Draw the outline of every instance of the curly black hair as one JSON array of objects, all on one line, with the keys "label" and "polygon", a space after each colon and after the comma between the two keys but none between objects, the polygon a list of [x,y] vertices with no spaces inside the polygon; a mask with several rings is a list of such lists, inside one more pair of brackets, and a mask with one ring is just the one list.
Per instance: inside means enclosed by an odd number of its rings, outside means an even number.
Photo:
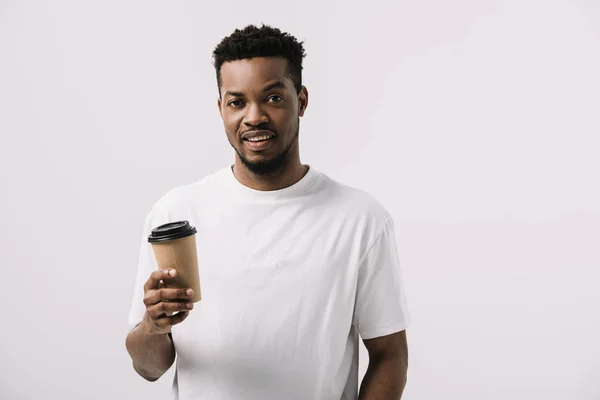
[{"label": "curly black hair", "polygon": [[231,35],[224,38],[216,47],[213,52],[213,64],[216,70],[218,88],[220,97],[221,77],[221,67],[224,62],[259,57],[280,56],[287,60],[287,69],[288,75],[292,81],[298,94],[302,87],[302,61],[305,56],[305,52],[303,46],[303,42],[298,42],[295,37],[276,28],[264,24],[260,28],[254,25],[249,25],[240,30],[236,29]]}]

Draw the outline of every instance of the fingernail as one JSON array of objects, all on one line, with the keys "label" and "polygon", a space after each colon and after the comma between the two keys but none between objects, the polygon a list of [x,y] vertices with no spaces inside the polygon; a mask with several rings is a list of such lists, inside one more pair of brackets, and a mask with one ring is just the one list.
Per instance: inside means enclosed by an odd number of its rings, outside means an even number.
[{"label": "fingernail", "polygon": [[174,269],[170,269],[169,271],[169,275],[171,276],[175,276],[176,275],[176,271]]},{"label": "fingernail", "polygon": [[192,289],[188,289],[187,288],[186,293],[188,296],[192,296],[193,295],[193,291]]},{"label": "fingernail", "polygon": [[193,303],[187,303],[186,306],[187,308],[192,309],[193,307]]}]

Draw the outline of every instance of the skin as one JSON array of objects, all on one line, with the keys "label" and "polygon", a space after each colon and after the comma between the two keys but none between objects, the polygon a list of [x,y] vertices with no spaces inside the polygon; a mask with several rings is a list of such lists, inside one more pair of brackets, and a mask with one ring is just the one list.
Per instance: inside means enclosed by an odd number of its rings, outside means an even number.
[{"label": "skin", "polygon": [[146,310],[143,320],[128,335],[126,339],[126,348],[132,360],[134,368],[139,375],[149,381],[155,381],[171,367],[175,359],[175,349],[170,334],[172,326],[181,323],[189,315],[189,311],[193,309],[193,304],[190,300],[193,295],[193,290],[189,288],[165,288],[165,282],[168,283],[178,274],[174,268],[169,270],[157,270],[152,272],[144,286],[144,302]]},{"label": "skin", "polygon": [[[299,150],[299,118],[303,117],[308,104],[308,90],[303,86],[298,94],[287,72],[287,60],[280,57],[258,57],[252,59],[232,61],[224,63],[221,68],[221,96],[217,102],[218,110],[222,118],[228,141],[235,151],[235,158],[233,173],[240,183],[256,190],[269,191],[288,187],[299,181],[308,172],[308,167],[300,163]],[[270,131],[276,134],[270,147],[260,152],[248,148],[241,137],[244,132],[257,129]]]},{"label": "skin", "polygon": [[406,330],[393,334],[371,339],[363,340],[369,355],[369,364],[361,385],[359,393],[359,400],[396,400],[401,399],[406,383],[407,378],[408,360],[408,351],[406,335]]},{"label": "skin", "polygon": [[[308,104],[308,91],[304,86],[297,92],[287,72],[287,60],[279,57],[259,57],[251,59],[228,62],[222,64],[220,94],[217,104],[224,126],[228,141],[235,151],[234,175],[239,182],[255,190],[267,191],[285,188],[299,181],[308,172],[308,167],[300,162],[299,149],[299,118],[303,117]],[[148,279],[144,287],[146,311],[143,321],[128,334],[126,341],[126,347],[132,359],[134,368],[141,376],[150,381],[155,381],[171,367],[175,358],[175,350],[170,334],[172,326],[184,321],[194,305],[189,302],[191,289],[187,288],[176,289],[164,287],[164,283],[173,278],[177,271],[155,270]],[[405,385],[408,361],[406,331],[393,334],[363,341],[369,353],[369,365],[360,389],[359,400],[400,400]],[[272,131],[275,135],[269,148],[259,151],[250,149],[241,138],[246,131],[258,129]]]}]

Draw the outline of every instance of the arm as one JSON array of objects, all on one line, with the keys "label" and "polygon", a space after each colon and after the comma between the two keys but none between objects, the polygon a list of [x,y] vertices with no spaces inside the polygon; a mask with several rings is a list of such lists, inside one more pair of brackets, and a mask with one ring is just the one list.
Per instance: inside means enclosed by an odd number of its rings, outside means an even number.
[{"label": "arm", "polygon": [[193,295],[193,290],[188,288],[164,288],[164,281],[168,281],[178,274],[175,269],[153,271],[144,286],[144,302],[146,309],[143,320],[126,336],[126,348],[133,362],[133,367],[138,374],[148,381],[156,381],[172,366],[176,355],[174,344],[170,335],[172,326],[180,323],[186,318],[194,304],[190,302]]},{"label": "arm", "polygon": [[367,339],[363,341],[369,354],[369,365],[361,385],[359,395],[359,400],[400,400],[406,383],[408,363],[408,352],[406,334],[406,330],[393,334],[371,339]]},{"label": "arm", "polygon": [[133,366],[136,372],[145,379],[149,381],[155,381],[163,375],[172,365],[175,359],[175,349],[173,343],[168,334],[152,334],[146,323],[142,322],[133,329],[128,335],[126,339],[126,348],[133,362]]}]

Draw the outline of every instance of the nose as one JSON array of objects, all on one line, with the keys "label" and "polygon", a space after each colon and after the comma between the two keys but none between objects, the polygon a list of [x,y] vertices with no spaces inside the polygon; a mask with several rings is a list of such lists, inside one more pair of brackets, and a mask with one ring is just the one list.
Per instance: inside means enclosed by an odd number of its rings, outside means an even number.
[{"label": "nose", "polygon": [[244,118],[244,124],[253,126],[257,126],[262,123],[266,123],[270,121],[267,115],[264,111],[259,105],[255,104],[250,104],[247,108],[247,112]]}]

